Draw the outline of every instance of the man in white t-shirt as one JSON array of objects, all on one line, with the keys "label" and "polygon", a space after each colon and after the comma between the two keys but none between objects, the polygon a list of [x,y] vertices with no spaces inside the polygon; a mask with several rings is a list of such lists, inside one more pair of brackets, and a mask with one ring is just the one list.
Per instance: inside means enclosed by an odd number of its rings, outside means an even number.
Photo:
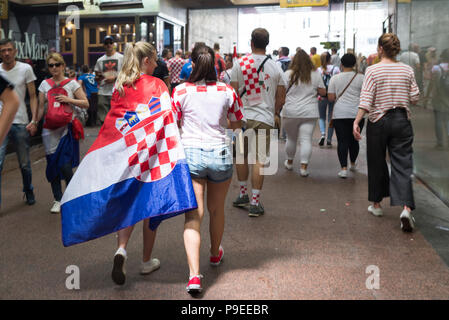
[{"label": "man in white t-shirt", "polygon": [[[260,170],[266,165],[268,160],[266,156],[269,152],[270,130],[274,129],[275,123],[275,115],[279,115],[280,110],[285,101],[285,82],[282,69],[271,59],[266,54],[266,48],[269,42],[269,35],[268,31],[262,28],[256,28],[251,35],[251,47],[252,53],[239,59],[234,65],[231,74],[231,85],[242,98],[244,116],[247,121],[245,127],[246,130],[253,129],[257,137],[259,128],[266,130],[266,137],[265,141],[257,141],[257,157],[252,169],[252,198],[250,202],[247,190],[247,182],[249,175],[249,168],[247,160],[244,164],[236,164],[237,174],[240,186],[240,193],[238,198],[234,201],[233,205],[237,207],[242,207],[249,204],[249,216],[256,217],[264,213],[264,209],[259,200],[260,194],[263,184],[264,176],[260,174]],[[265,153],[260,146],[263,142],[265,145]],[[247,150],[245,150],[245,158],[247,159]],[[260,73],[255,72],[260,68]]]},{"label": "man in white t-shirt", "polygon": [[114,42],[112,36],[106,36],[104,39],[105,54],[97,60],[94,70],[96,76],[95,80],[99,83],[97,111],[97,117],[102,125],[106,116],[110,109],[110,105],[114,84],[123,64],[123,55],[115,51]]},{"label": "man in white t-shirt", "polygon": [[409,50],[405,51],[401,54],[400,55],[398,60],[412,67],[415,73],[415,78],[420,69],[420,61],[419,54],[416,52],[419,51],[419,46],[413,43],[412,42],[409,46]]},{"label": "man in white t-shirt", "polygon": [[[0,57],[3,61],[0,65],[0,74],[6,79],[14,85],[14,90],[19,98],[20,104],[12,125],[3,143],[0,147],[0,187],[1,185],[1,173],[8,143],[10,141],[15,145],[23,180],[23,191],[26,197],[26,203],[32,206],[35,202],[35,198],[32,183],[32,174],[29,154],[30,142],[30,134],[33,135],[37,132],[37,99],[35,86],[34,82],[36,78],[30,65],[15,60],[17,52],[14,41],[10,39],[2,39],[0,42]],[[25,100],[27,90],[30,98],[30,106],[32,117],[31,123],[29,120]],[[0,205],[1,203],[1,188],[0,190]]]}]

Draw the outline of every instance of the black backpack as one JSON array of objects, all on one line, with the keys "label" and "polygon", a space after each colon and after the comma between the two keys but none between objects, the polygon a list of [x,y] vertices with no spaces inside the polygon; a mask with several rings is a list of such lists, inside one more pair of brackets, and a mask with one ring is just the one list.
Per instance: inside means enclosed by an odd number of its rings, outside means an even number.
[{"label": "black backpack", "polygon": [[329,84],[331,77],[332,77],[335,66],[334,65],[330,73],[327,73],[327,69],[324,73],[323,71],[322,77],[324,84],[326,88],[326,92],[328,89]]},{"label": "black backpack", "polygon": [[439,68],[441,69],[441,75],[439,81],[440,92],[444,92],[445,96],[449,96],[449,76],[447,71],[445,71],[439,64]]},{"label": "black backpack", "polygon": [[281,63],[281,67],[284,72],[287,70],[290,64],[290,61],[287,61],[283,60],[285,61],[280,61]]}]

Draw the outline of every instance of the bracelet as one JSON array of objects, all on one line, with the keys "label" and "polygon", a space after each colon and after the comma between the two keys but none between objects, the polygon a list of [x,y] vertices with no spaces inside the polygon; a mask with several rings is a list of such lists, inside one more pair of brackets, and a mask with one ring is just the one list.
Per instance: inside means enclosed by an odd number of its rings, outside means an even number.
[{"label": "bracelet", "polygon": [[38,126],[38,122],[34,120],[32,120],[31,123],[36,126]]}]

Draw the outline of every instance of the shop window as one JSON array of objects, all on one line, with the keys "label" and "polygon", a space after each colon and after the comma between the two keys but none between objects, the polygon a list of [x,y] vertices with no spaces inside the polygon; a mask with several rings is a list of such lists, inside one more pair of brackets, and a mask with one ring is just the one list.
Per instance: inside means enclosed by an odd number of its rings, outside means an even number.
[{"label": "shop window", "polygon": [[89,44],[96,44],[97,42],[97,30],[94,28],[90,28],[89,31]]}]

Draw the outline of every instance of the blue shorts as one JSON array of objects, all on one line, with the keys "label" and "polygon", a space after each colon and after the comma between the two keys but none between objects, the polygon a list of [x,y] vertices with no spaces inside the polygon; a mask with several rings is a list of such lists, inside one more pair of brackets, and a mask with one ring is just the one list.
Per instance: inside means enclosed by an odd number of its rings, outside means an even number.
[{"label": "blue shorts", "polygon": [[192,179],[206,179],[212,182],[217,183],[223,182],[231,178],[233,173],[232,159],[232,155],[228,146],[211,149],[195,148],[185,148],[186,159],[189,166],[190,174]]}]

